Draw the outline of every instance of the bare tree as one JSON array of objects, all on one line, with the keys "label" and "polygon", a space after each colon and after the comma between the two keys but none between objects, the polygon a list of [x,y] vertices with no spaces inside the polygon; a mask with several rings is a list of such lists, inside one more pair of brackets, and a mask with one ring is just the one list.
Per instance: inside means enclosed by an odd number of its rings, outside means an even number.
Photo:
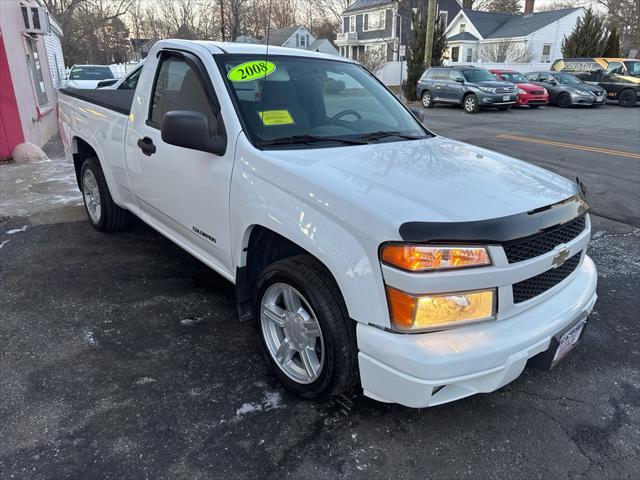
[{"label": "bare tree", "polygon": [[375,48],[370,48],[365,50],[364,54],[360,57],[359,62],[369,70],[370,72],[375,73],[386,63],[386,58],[385,58],[383,49]]}]

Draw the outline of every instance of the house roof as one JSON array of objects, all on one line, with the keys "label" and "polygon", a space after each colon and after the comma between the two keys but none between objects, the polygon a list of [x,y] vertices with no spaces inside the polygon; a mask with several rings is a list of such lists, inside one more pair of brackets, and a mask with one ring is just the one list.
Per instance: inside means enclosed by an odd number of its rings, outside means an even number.
[{"label": "house roof", "polygon": [[[295,25],[293,26],[279,29],[275,29],[270,31],[268,37],[268,45],[282,46],[298,29],[302,27],[301,25]],[[263,44],[267,44],[267,36],[260,42]]]},{"label": "house roof", "polygon": [[462,32],[446,39],[449,41],[457,41],[468,40],[477,41],[478,39],[477,37],[468,32]]},{"label": "house roof", "polygon": [[482,36],[484,38],[499,38],[520,37],[528,35],[552,23],[573,12],[583,7],[570,8],[550,11],[537,12],[527,15],[517,14],[517,15],[469,10],[463,10],[467,17]]},{"label": "house roof", "polygon": [[374,7],[379,5],[390,4],[394,2],[390,0],[357,0],[354,2],[345,9],[343,13],[351,12],[355,11]]}]

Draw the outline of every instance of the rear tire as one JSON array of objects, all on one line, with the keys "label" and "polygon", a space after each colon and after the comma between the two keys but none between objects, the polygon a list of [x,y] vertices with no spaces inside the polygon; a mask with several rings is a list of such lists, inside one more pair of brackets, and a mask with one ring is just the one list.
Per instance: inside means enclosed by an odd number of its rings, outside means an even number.
[{"label": "rear tire", "polygon": [[257,285],[254,310],[264,355],[271,370],[286,389],[304,398],[324,399],[337,395],[352,386],[357,379],[357,350],[355,334],[355,322],[349,318],[341,294],[330,273],[315,259],[309,255],[300,255],[281,260],[270,265],[260,274]]},{"label": "rear tire", "polygon": [[477,113],[479,111],[479,107],[478,100],[476,95],[472,93],[466,96],[463,101],[463,107],[466,113],[473,114]]},{"label": "rear tire", "polygon": [[96,157],[90,157],[83,162],[80,175],[83,199],[88,218],[93,227],[102,232],[114,232],[123,229],[126,225],[128,217],[128,212],[115,204],[109,190],[102,170],[99,162]]},{"label": "rear tire", "polygon": [[571,97],[569,93],[563,93],[558,96],[557,102],[557,106],[561,108],[566,108],[570,106],[571,104]]},{"label": "rear tire", "polygon": [[430,93],[427,89],[422,93],[421,98],[421,102],[423,107],[426,108],[433,108],[434,104],[431,92]]},{"label": "rear tire", "polygon": [[631,107],[636,104],[637,100],[636,92],[630,89],[626,89],[621,92],[618,97],[618,102],[620,106],[625,107]]}]

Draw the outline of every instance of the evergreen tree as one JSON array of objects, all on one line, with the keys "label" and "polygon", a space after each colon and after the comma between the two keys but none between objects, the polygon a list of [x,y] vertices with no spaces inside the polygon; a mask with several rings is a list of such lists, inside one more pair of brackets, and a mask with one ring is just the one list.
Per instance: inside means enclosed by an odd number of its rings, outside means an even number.
[{"label": "evergreen tree", "polygon": [[590,7],[583,17],[579,19],[573,32],[567,37],[563,39],[561,50],[564,58],[595,57],[603,56],[607,43],[607,35],[603,20],[595,15]]},{"label": "evergreen tree", "polygon": [[521,6],[519,0],[490,0],[487,6],[487,11],[499,13],[517,14],[522,12]]},{"label": "evergreen tree", "polygon": [[424,57],[425,41],[427,26],[427,15],[422,8],[416,11],[411,13],[413,25],[411,33],[410,43],[406,53],[407,71],[407,78],[403,83],[404,96],[410,101],[416,100],[416,85],[421,76],[424,71]]},{"label": "evergreen tree", "polygon": [[608,57],[614,57],[612,58],[620,57],[620,41],[618,29],[615,24],[611,29],[607,41],[605,51],[603,56]]},{"label": "evergreen tree", "polygon": [[442,18],[437,22],[435,27],[433,44],[432,53],[432,66],[441,66],[443,63],[444,52],[445,52],[447,45],[447,39],[445,34],[446,26]]}]

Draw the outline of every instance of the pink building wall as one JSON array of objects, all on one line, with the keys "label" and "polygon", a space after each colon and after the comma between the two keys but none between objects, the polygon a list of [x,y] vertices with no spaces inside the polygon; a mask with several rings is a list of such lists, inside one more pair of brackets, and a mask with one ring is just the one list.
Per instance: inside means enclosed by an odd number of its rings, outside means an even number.
[{"label": "pink building wall", "polygon": [[[0,0],[0,32],[2,47],[0,57],[0,90],[2,110],[0,111],[4,134],[5,150],[12,151],[19,142],[26,141],[42,147],[57,131],[57,97],[52,81],[43,36],[30,36],[24,32],[24,24],[19,0]],[[48,104],[42,107],[38,105],[36,93],[27,62],[27,38],[33,38],[37,44],[37,51],[43,75]],[[21,0],[24,5],[34,7],[40,5],[34,0]],[[19,126],[22,131],[22,139],[14,132]],[[0,133],[0,149],[4,148]],[[11,108],[11,102],[17,106],[17,117],[15,107]],[[10,87],[13,92],[14,103],[11,100],[11,92]],[[6,156],[4,152],[0,152],[0,157]],[[7,78],[7,65],[9,73]],[[4,58],[6,63],[2,64]]]}]

